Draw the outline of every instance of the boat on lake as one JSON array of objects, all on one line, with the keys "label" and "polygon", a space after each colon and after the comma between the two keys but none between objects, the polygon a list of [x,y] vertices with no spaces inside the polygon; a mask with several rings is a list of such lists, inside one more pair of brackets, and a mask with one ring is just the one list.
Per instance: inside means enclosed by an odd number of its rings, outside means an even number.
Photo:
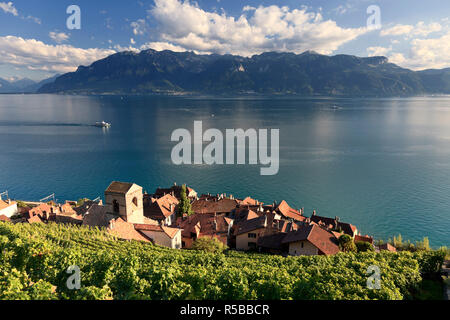
[{"label": "boat on lake", "polygon": [[96,122],[95,125],[97,127],[104,127],[102,128],[106,127],[107,128],[111,126],[111,124],[107,122],[103,121],[99,122]]}]

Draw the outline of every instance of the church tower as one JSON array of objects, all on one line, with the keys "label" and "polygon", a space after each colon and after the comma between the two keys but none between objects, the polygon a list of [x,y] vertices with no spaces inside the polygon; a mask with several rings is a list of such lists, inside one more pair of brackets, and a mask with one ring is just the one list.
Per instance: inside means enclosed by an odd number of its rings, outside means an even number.
[{"label": "church tower", "polygon": [[142,224],[144,221],[143,198],[143,188],[133,183],[118,182],[114,180],[105,191],[105,204],[107,213],[119,216],[129,223],[138,224]]}]

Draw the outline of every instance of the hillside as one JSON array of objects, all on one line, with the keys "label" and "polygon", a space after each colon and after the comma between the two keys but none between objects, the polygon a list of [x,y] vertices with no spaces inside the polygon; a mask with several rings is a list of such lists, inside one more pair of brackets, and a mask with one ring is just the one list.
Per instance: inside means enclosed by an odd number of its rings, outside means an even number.
[{"label": "hillside", "polygon": [[372,57],[364,58],[348,55],[327,56],[308,51],[302,54],[269,52],[247,58],[233,55],[198,55],[192,52],[155,51],[150,49],[139,53],[127,51],[111,55],[88,66],[80,66],[76,72],[64,74],[51,83],[42,86],[39,93],[112,94],[143,94],[154,93],[177,94],[195,93],[208,94],[292,94],[308,96],[318,95],[337,96],[402,96],[428,94],[450,93],[450,69],[415,72],[390,63],[385,57]]},{"label": "hillside", "polygon": [[[13,224],[0,222],[0,299],[145,299],[160,300],[183,299],[230,299],[234,300],[255,299],[406,299],[411,297],[422,281],[421,273],[435,272],[445,256],[439,251],[422,252],[339,254],[332,256],[290,257],[238,253],[231,251],[220,254],[209,254],[197,251],[167,249],[140,242],[130,242],[120,241],[104,231],[60,224]],[[381,268],[382,289],[378,290],[367,289],[367,269],[371,264]],[[66,285],[69,275],[66,268],[75,265],[81,269],[81,290],[69,290]]]}]

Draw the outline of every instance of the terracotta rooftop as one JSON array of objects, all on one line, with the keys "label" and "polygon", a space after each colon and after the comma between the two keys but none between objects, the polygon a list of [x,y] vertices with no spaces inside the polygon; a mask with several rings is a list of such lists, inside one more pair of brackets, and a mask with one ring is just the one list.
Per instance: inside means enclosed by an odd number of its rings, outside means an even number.
[{"label": "terracotta rooftop", "polygon": [[191,237],[191,232],[199,236],[213,235],[221,233],[228,233],[229,227],[233,221],[228,218],[223,214],[219,215],[209,214],[195,214],[184,219],[182,218],[178,218],[176,223],[179,228],[183,229],[182,235],[185,237]]},{"label": "terracotta rooftop", "polygon": [[[312,215],[310,219],[316,223],[320,225],[322,225],[328,228],[336,228],[336,220],[335,218],[323,217],[315,215]],[[337,224],[337,228],[343,229],[341,230],[346,234],[350,235],[354,236],[353,235],[356,231],[357,230],[355,226],[351,224],[338,221]]]},{"label": "terracotta rooftop", "polygon": [[6,208],[15,204],[17,203],[13,201],[11,201],[11,203],[6,202],[8,201],[0,200],[0,210],[2,210]]},{"label": "terracotta rooftop", "polygon": [[[145,195],[144,200],[144,215],[149,218],[154,219],[164,219],[172,215],[175,211],[175,207],[179,203],[178,199],[170,194],[167,194],[162,197],[157,199],[153,198],[152,199],[149,195]],[[172,209],[171,207],[172,204]]]},{"label": "terracotta rooftop", "polygon": [[337,240],[333,234],[316,225],[306,225],[299,228],[297,231],[289,232],[283,240],[283,243],[290,243],[299,241],[303,241],[307,240],[320,250],[323,253],[327,255],[334,254],[340,252]]},{"label": "terracotta rooftop", "polygon": [[115,220],[119,217],[109,214],[106,213],[106,207],[95,204],[86,212],[86,213],[83,218],[83,225],[103,227],[109,227],[111,220]]},{"label": "terracotta rooftop", "polygon": [[238,224],[235,229],[235,235],[239,235],[242,234],[259,229],[267,228],[266,227],[271,223],[267,221],[269,220],[267,216],[263,215],[263,216],[256,218],[248,220],[243,221]]},{"label": "terracotta rooftop", "polygon": [[302,216],[300,211],[291,208],[285,200],[284,200],[276,207],[275,211],[280,214],[286,218],[295,219],[293,220],[301,221],[305,221],[307,217]]},{"label": "terracotta rooftop", "polygon": [[4,215],[0,215],[0,221],[6,222],[10,222],[11,221],[8,217]]},{"label": "terracotta rooftop", "polygon": [[238,205],[238,201],[234,199],[230,199],[226,198],[227,199],[213,200],[206,200],[202,199],[194,201],[191,206],[193,211],[196,213],[229,213],[233,211],[236,207]]},{"label": "terracotta rooftop", "polygon": [[[181,197],[181,194],[182,186],[179,186],[175,185],[169,188],[157,188],[154,194],[154,196],[158,198],[163,196],[166,194],[173,194],[178,199],[182,198]],[[189,193],[190,193],[194,191],[195,193],[194,189],[190,188],[191,187],[186,186],[186,194],[188,197]]]},{"label": "terracotta rooftop", "polygon": [[157,225],[137,224],[135,224],[134,227],[137,231],[148,231],[159,232],[163,232],[167,235],[172,239],[176,236],[180,229]]}]

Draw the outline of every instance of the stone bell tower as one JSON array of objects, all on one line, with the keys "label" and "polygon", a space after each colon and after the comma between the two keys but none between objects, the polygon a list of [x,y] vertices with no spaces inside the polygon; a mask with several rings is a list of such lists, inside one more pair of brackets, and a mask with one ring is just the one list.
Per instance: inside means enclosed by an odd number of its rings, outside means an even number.
[{"label": "stone bell tower", "polygon": [[107,213],[122,217],[126,221],[135,224],[142,224],[144,221],[143,198],[143,188],[133,183],[119,182],[113,181],[105,191],[105,204]]}]

